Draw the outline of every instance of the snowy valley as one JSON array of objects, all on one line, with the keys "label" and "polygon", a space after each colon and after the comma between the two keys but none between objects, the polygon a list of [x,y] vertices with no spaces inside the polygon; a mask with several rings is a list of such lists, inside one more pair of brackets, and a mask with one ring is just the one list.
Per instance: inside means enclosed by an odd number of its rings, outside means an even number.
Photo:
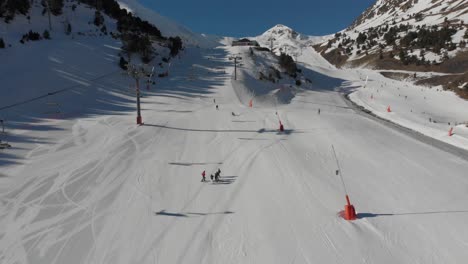
[{"label": "snowy valley", "polygon": [[[316,48],[327,44],[334,36],[315,37],[303,35],[284,25],[278,25],[251,39],[261,46],[232,46],[232,38],[197,34],[132,0],[118,1],[127,25],[140,33],[137,42],[125,37],[122,21],[106,13],[107,7],[65,0],[62,13],[51,17],[51,31],[47,11],[39,1],[35,1],[27,15],[18,14],[8,23],[0,19],[0,36],[7,44],[0,51],[0,119],[4,128],[0,133],[0,139],[12,147],[0,149],[0,264],[153,263],[463,263],[468,256],[468,176],[468,101],[441,85],[422,86],[407,78],[389,78],[388,72],[428,78],[449,74],[435,71],[377,69],[334,65]],[[128,75],[122,62],[144,67],[146,72],[139,79],[142,125],[136,125],[136,81]],[[356,220],[350,221],[343,218],[347,194],[356,210]],[[366,14],[347,34],[356,28],[381,23]],[[19,42],[29,30],[40,33],[40,40]],[[95,25],[97,8],[102,14],[103,22]],[[218,182],[210,178],[219,168],[222,172]],[[391,16],[381,16],[382,21],[392,21]],[[202,182],[202,172],[206,173],[207,182]],[[43,38],[47,28],[51,39]],[[179,37],[184,45],[177,46]]]}]

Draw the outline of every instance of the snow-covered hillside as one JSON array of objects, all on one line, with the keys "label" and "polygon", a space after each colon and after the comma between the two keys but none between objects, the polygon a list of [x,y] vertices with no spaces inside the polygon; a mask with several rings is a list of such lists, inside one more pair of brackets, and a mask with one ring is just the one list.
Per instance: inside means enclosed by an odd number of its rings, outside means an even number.
[{"label": "snow-covered hillside", "polygon": [[468,3],[463,0],[452,0],[448,1],[444,0],[377,0],[375,4],[367,9],[350,27],[348,31],[355,30],[362,32],[372,27],[377,27],[386,24],[396,23],[400,22],[409,23],[415,26],[420,25],[437,25],[449,21],[456,23],[464,22],[468,23]]},{"label": "snow-covered hillside", "polygon": [[466,91],[459,91],[458,87],[468,89],[465,85],[468,81],[466,74],[468,67],[466,57],[468,53],[467,43],[468,39],[468,2],[461,0],[444,1],[440,0],[379,0],[367,10],[348,28],[336,33],[334,37],[314,47],[331,63],[339,67],[377,69],[406,71],[423,76],[422,72],[435,72],[453,74],[449,76],[443,77],[437,76],[428,78],[424,80],[418,79],[418,84],[429,86],[443,85],[444,89],[449,89],[456,92],[466,98]]},{"label": "snow-covered hillside", "polygon": [[138,0],[118,0],[121,7],[126,9],[138,16],[159,27],[164,36],[180,36],[186,45],[192,45],[199,46],[204,48],[215,47],[218,45],[221,38],[216,36],[210,36],[208,35],[195,33],[186,27],[175,22],[170,19],[159,14],[153,10],[151,10],[142,5]]},{"label": "snow-covered hillside", "polygon": [[[297,77],[292,77],[286,73],[279,63],[279,57],[272,53],[265,51],[260,51],[246,47],[232,47],[231,52],[242,58],[237,71],[237,81],[233,77],[232,84],[233,88],[241,102],[245,105],[249,105],[250,100],[255,100],[255,106],[275,106],[279,104],[286,104],[291,102],[300,86],[304,89],[311,88],[311,85],[302,73],[296,73]],[[300,82],[299,87],[296,83],[296,80]]]},{"label": "snow-covered hillside", "polygon": [[262,46],[268,48],[278,55],[281,53],[285,53],[296,58],[302,55],[305,49],[310,47],[315,44],[320,43],[326,40],[332,36],[307,36],[299,33],[288,27],[284,25],[278,24],[261,35],[260,36],[249,38],[257,41]]},{"label": "snow-covered hillside", "polygon": [[[48,15],[43,12],[44,8],[38,0],[32,2],[31,8],[27,15],[17,14],[12,22],[7,23],[2,19],[0,22],[0,37],[4,39],[7,49],[10,45],[14,48],[23,47],[24,50],[35,43],[49,42],[55,42],[67,39],[89,39],[94,38],[96,39],[111,38],[108,34],[104,34],[101,30],[102,26],[99,27],[93,24],[96,10],[91,8],[84,4],[80,4],[76,1],[65,2],[61,15],[51,16],[51,23],[49,28],[49,22]],[[51,40],[44,39],[37,42],[32,41],[22,44],[20,42],[22,36],[30,31],[36,32],[42,36],[45,30],[49,31]],[[105,14],[102,15],[104,19],[103,23],[108,33],[117,31],[116,21]],[[0,51],[7,55],[13,51]],[[68,24],[70,24],[70,31],[68,35],[67,31]]]},{"label": "snow-covered hillside", "polygon": [[[335,68],[309,46],[298,58],[301,74],[296,78],[312,82],[286,90],[296,79],[282,75],[282,79],[260,80],[259,75],[279,67],[277,57],[268,52],[227,45],[213,48],[198,48],[190,45],[168,64],[155,59],[148,64],[159,74],[168,72],[168,76],[154,79],[154,85],[141,80],[143,126],[135,125],[136,107],[135,84],[118,66],[121,41],[99,33],[87,22],[95,11],[82,6],[76,9],[73,30],[84,34],[68,35],[58,27],[65,16],[55,17],[51,39],[21,44],[17,40],[30,25],[22,17],[13,24],[2,25],[11,47],[0,49],[0,57],[9,63],[0,63],[0,118],[4,121],[5,133],[0,132],[0,139],[11,144],[11,148],[0,149],[0,264],[53,264],[260,263],[463,263],[468,257],[468,212],[466,204],[468,197],[468,152],[449,146],[442,147],[416,133],[411,133],[365,114],[344,98],[344,93],[351,93],[350,98],[381,116],[462,148],[468,148],[466,128],[455,127],[453,138],[447,135],[448,122],[461,122],[468,111],[468,104],[451,93],[432,90],[422,91],[409,83],[390,80],[371,70]],[[356,221],[345,221],[342,216],[347,192],[358,213]],[[235,80],[232,56],[242,57]],[[32,16],[42,24],[32,30],[42,30],[49,23],[41,16]],[[209,179],[219,168],[222,174],[218,181]],[[168,48],[158,47],[159,56],[168,56]],[[106,26],[112,31],[112,21],[106,17]],[[345,189],[336,171],[344,177]],[[207,182],[202,182],[202,172],[206,173]],[[393,112],[384,112],[388,103]],[[284,124],[284,131],[279,130],[279,123]],[[438,122],[427,122],[429,116]]]},{"label": "snow-covered hillside", "polygon": [[[468,32],[466,24],[468,20],[468,2],[461,0],[448,1],[414,0],[379,0],[367,10],[348,28],[338,33],[331,39],[316,48],[333,63],[342,66],[365,66],[369,68],[402,68],[412,65],[420,66],[420,71],[428,71],[428,66],[438,65],[456,57],[461,53],[466,51],[466,42],[468,38]],[[443,65],[440,71],[451,72],[456,71],[449,66]],[[382,60],[387,57],[396,61]]]}]

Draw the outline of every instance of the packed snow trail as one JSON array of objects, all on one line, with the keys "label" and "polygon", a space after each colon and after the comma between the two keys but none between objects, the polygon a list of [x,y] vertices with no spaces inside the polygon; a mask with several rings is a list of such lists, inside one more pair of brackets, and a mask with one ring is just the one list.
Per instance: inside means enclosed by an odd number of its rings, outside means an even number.
[{"label": "packed snow trail", "polygon": [[[359,115],[349,108],[338,93],[325,89],[301,92],[287,105],[280,105],[277,109],[285,126],[285,133],[278,133],[278,122],[274,107],[248,107],[240,103],[232,87],[232,66],[227,59],[230,47],[211,50],[190,49],[181,61],[174,62],[168,79],[158,79],[157,90],[145,93],[143,100],[143,126],[136,127],[134,112],[118,111],[87,116],[71,121],[57,121],[48,125],[64,128],[49,135],[40,131],[26,131],[31,137],[39,134],[45,142],[26,154],[19,164],[5,164],[7,177],[1,197],[0,224],[0,263],[341,263],[460,263],[468,257],[468,208],[465,201],[468,197],[467,162]],[[336,165],[331,148],[332,143],[336,148],[351,199],[359,214],[358,221],[348,222],[337,216],[346,203],[339,178],[335,175]],[[220,183],[202,183],[200,173],[205,169],[208,177],[218,169],[222,170]],[[119,86],[116,80],[108,79],[102,82],[103,90]],[[130,101],[122,106],[134,107],[134,102]],[[213,98],[220,108],[217,112]]]}]

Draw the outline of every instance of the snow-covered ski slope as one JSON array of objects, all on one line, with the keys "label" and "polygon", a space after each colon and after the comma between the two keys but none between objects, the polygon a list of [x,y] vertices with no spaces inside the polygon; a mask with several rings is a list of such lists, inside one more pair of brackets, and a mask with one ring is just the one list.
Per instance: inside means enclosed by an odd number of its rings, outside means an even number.
[{"label": "snow-covered ski slope", "polygon": [[[96,63],[107,56],[115,43],[94,42],[90,40],[80,45],[68,40],[49,49],[36,44],[28,47],[45,55],[31,58],[38,64],[28,86],[22,84],[21,91],[0,99],[1,106],[28,99],[38,82],[41,91],[48,92],[73,84],[68,90],[0,111],[6,122],[7,134],[1,137],[13,145],[12,149],[0,151],[0,263],[114,263],[438,263],[463,263],[468,256],[468,191],[468,161],[440,150],[358,114],[345,103],[337,89],[359,82],[363,72],[333,69],[311,53],[304,73],[312,79],[313,87],[297,91],[290,103],[273,106],[253,104],[253,109],[241,103],[233,86],[242,87],[243,79],[233,80],[233,66],[227,57],[240,51],[227,46],[214,49],[188,48],[180,58],[173,61],[167,78],[157,79],[150,91],[143,90],[143,126],[135,126],[135,98],[130,88],[133,83],[118,71],[115,61]],[[359,219],[353,222],[344,221],[339,215],[345,203],[342,185],[334,172],[337,168],[331,148],[332,144],[336,149],[351,200],[358,212]],[[8,67],[2,64],[0,68],[2,82],[13,84],[25,79],[25,75],[7,72]],[[220,183],[200,183],[203,169],[209,175],[219,168],[223,171]],[[278,115],[285,127],[284,133],[278,133]],[[29,66],[19,61],[15,66],[19,72]],[[246,62],[241,70],[248,72],[250,63]],[[66,73],[50,74],[56,68]],[[377,78],[370,75],[371,84]]]},{"label": "snow-covered ski slope", "polygon": [[[384,77],[380,72],[366,69],[338,69],[329,63],[312,49],[308,49],[298,58],[299,64],[316,72],[310,72],[312,84],[325,85],[330,88],[330,84],[335,85],[336,90],[349,95],[350,99],[357,104],[383,119],[391,121],[402,126],[462,149],[468,150],[468,101],[461,98],[451,91],[444,91],[442,86],[427,87],[414,85],[410,80],[394,80]],[[424,75],[434,75],[438,73],[407,72],[411,74]],[[333,81],[321,77],[321,75],[332,77]],[[449,136],[449,129],[453,129],[453,135]],[[387,111],[390,106],[390,112]]]},{"label": "snow-covered ski slope", "polygon": [[[468,149],[468,101],[462,99],[452,92],[443,90],[442,86],[426,87],[414,85],[410,79],[399,81],[386,78],[378,71],[360,68],[356,69],[338,69],[316,52],[310,45],[321,39],[324,40],[328,37],[316,37],[304,36],[296,32],[287,26],[277,25],[256,38],[263,46],[270,47],[269,39],[274,39],[273,44],[274,50],[278,54],[280,50],[290,55],[305,68],[305,75],[312,76],[313,85],[325,86],[331,89],[349,94],[351,100],[382,118],[441,141],[463,149]],[[403,74],[431,77],[435,75],[443,75],[443,73],[427,72],[395,71]],[[322,78],[314,72],[307,73],[309,68],[324,75],[334,78],[333,82],[326,78]],[[453,129],[453,136],[449,136],[449,129]],[[389,105],[391,112],[387,112]],[[389,70],[385,72],[393,72]]]},{"label": "snow-covered ski slope", "polygon": [[[450,91],[444,91],[441,86],[436,86],[431,88],[413,85],[411,82],[399,81],[393,81],[385,78],[377,72],[363,70],[360,72],[361,80],[352,83],[361,87],[350,96],[353,101],[383,118],[389,120],[433,138],[464,149],[468,149],[468,102]],[[453,135],[449,136],[449,131],[452,131]]]}]

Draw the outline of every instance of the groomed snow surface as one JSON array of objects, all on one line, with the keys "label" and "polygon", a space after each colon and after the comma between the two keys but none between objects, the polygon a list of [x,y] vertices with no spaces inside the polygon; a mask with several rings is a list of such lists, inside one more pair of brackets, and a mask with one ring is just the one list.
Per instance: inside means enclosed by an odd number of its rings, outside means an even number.
[{"label": "groomed snow surface", "polygon": [[390,81],[382,76],[378,73],[370,71],[361,71],[362,81],[353,82],[354,85],[361,86],[355,93],[351,94],[350,98],[358,104],[371,111],[378,116],[419,132],[425,135],[453,145],[460,148],[468,149],[468,102],[462,99],[452,92],[443,90],[442,86],[430,87],[415,86],[409,82],[399,81]]},{"label": "groomed snow surface", "polygon": [[[439,113],[433,119],[455,122],[462,118],[458,113],[467,113],[466,104],[445,93],[407,87],[362,71],[334,69],[311,51],[300,57],[305,63],[304,72],[312,81],[312,87],[297,90],[289,104],[257,104],[254,97],[252,109],[240,101],[233,87],[254,87],[241,78],[233,81],[233,66],[227,57],[240,51],[229,47],[213,49],[188,48],[180,59],[174,59],[167,78],[158,79],[149,91],[143,89],[142,110],[144,126],[135,126],[135,101],[131,80],[120,73],[114,58],[105,65],[96,63],[112,53],[108,46],[119,46],[110,39],[106,44],[87,41],[85,46],[71,40],[49,49],[41,44],[29,46],[30,52],[42,52],[35,59],[34,75],[25,82],[26,75],[9,73],[10,65],[0,64],[1,81],[9,85],[0,89],[20,89],[0,99],[1,106],[25,100],[38,82],[44,92],[70,87],[66,91],[0,111],[0,115],[6,120],[6,133],[0,137],[13,145],[12,149],[0,150],[0,263],[68,263],[433,263],[463,263],[468,257],[468,162],[365,117],[351,109],[337,90],[364,84],[362,78],[369,75],[368,87],[357,90],[351,97],[369,103],[379,114],[389,103],[394,111],[384,117],[421,125],[426,118],[418,112]],[[335,173],[337,166],[332,153],[332,144],[336,149],[351,200],[358,212],[358,220],[351,222],[340,218],[345,202],[342,185]],[[219,167],[222,172],[221,182],[201,182],[201,172],[214,173]],[[376,89],[374,103],[367,102],[368,92]],[[240,70],[246,73],[253,70],[247,61]],[[409,99],[395,96],[398,86]],[[285,126],[285,132],[278,132],[278,117]],[[28,66],[19,61],[15,66],[21,71]],[[423,94],[433,103],[424,105]],[[455,130],[454,140],[462,136]],[[408,114],[410,106],[416,114]]]}]

